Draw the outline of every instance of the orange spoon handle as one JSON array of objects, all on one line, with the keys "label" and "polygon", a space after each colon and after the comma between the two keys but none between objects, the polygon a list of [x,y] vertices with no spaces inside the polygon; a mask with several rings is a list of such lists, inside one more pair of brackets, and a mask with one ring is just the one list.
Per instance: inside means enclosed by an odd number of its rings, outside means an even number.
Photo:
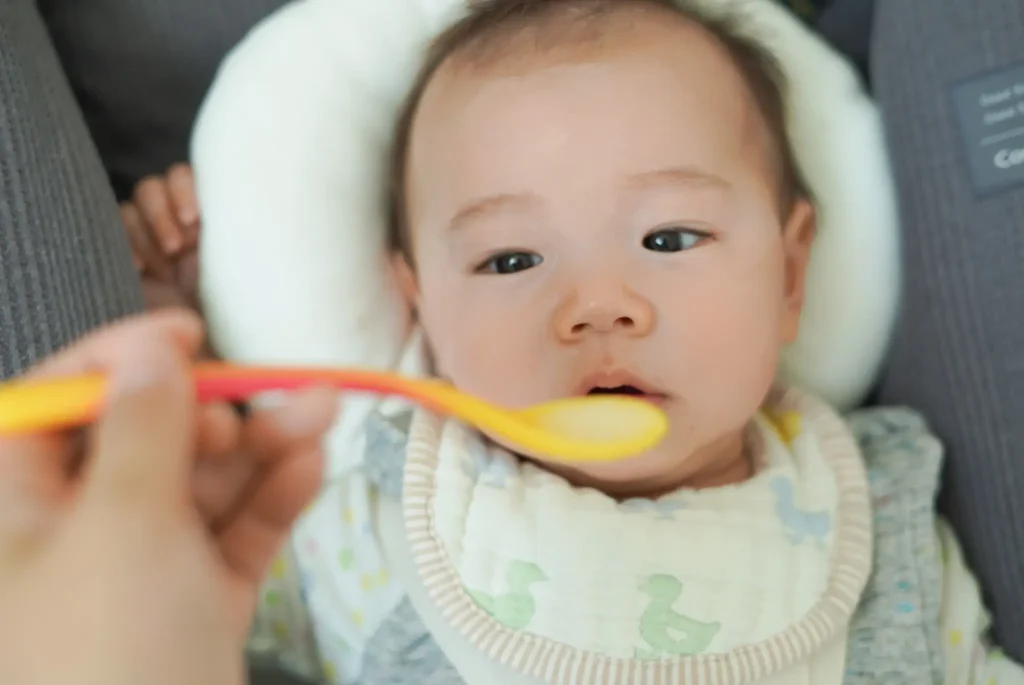
[{"label": "orange spoon handle", "polygon": [[[327,385],[351,391],[404,396],[432,410],[444,410],[445,402],[439,400],[450,392],[448,385],[439,381],[407,379],[396,374],[351,369],[286,368],[243,367],[214,362],[196,364],[193,373],[197,398],[200,402],[244,400],[258,393],[269,391],[293,390],[314,385]],[[0,386],[0,434],[15,434],[57,430],[83,425],[93,421],[102,409],[107,390],[107,377],[102,374],[87,374],[79,377],[33,381],[16,381]]]}]

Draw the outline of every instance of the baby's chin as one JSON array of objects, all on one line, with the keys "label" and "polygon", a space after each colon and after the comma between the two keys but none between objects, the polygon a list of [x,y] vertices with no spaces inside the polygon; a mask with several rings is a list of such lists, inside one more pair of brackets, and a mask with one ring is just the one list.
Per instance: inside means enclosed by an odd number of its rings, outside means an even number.
[{"label": "baby's chin", "polygon": [[684,486],[690,470],[687,466],[687,451],[673,452],[670,457],[663,449],[658,449],[633,458],[612,462],[566,464],[541,461],[537,465],[564,478],[574,486],[592,488],[617,499],[636,497],[658,497]]},{"label": "baby's chin", "polygon": [[551,460],[542,456],[525,453],[489,436],[492,441],[543,469],[562,477],[573,486],[594,489],[616,499],[643,498],[657,498],[684,488],[699,489],[729,485],[749,479],[753,474],[753,465],[748,451],[745,446],[747,430],[730,431],[704,448],[679,439],[669,439],[644,454],[620,461],[588,463],[564,463]]},{"label": "baby's chin", "polygon": [[610,462],[565,463],[552,460],[546,456],[527,453],[491,436],[486,436],[494,443],[543,469],[563,478],[575,487],[591,488],[618,499],[634,497],[656,497],[682,487],[691,470],[687,465],[689,451],[683,446],[662,444],[653,450],[633,458]]}]

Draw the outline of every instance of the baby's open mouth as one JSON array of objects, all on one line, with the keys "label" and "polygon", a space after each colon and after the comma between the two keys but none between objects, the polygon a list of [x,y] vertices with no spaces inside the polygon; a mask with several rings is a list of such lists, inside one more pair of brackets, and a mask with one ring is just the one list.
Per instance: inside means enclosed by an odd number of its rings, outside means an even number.
[{"label": "baby's open mouth", "polygon": [[642,396],[649,394],[633,385],[620,385],[612,387],[592,387],[587,393],[588,395],[607,394],[616,394]]},{"label": "baby's open mouth", "polygon": [[599,374],[586,380],[579,389],[579,394],[591,396],[596,395],[618,395],[629,396],[659,404],[667,400],[667,394],[651,387],[631,374],[621,373]]}]

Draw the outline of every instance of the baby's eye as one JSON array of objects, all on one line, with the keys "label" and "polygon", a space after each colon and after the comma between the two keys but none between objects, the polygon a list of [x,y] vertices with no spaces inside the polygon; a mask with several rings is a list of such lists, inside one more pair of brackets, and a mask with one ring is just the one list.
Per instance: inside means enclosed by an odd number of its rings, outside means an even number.
[{"label": "baby's eye", "polygon": [[534,267],[540,264],[543,260],[541,256],[530,252],[505,252],[493,256],[486,261],[477,268],[478,273],[496,274],[501,275],[517,273]]},{"label": "baby's eye", "polygon": [[645,249],[657,252],[677,252],[687,250],[695,247],[711,236],[704,232],[686,228],[671,228],[669,229],[660,229],[647,234],[643,239],[642,243]]}]

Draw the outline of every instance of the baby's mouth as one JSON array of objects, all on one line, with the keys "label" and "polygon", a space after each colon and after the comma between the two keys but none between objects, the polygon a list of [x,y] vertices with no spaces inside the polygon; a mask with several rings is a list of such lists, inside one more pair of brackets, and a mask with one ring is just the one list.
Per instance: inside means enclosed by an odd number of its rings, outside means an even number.
[{"label": "baby's mouth", "polygon": [[667,394],[645,384],[636,377],[624,372],[612,372],[614,373],[597,374],[586,379],[579,389],[581,394],[590,396],[595,395],[614,395],[629,396],[659,404],[664,403],[668,398]]},{"label": "baby's mouth", "polygon": [[615,395],[630,396],[659,405],[664,404],[667,400],[667,396],[660,393],[647,392],[633,385],[620,385],[612,387],[596,387],[592,388],[586,393],[588,396],[601,395]]},{"label": "baby's mouth", "polygon": [[613,387],[593,387],[586,393],[589,395],[608,394],[627,395],[643,396],[649,394],[632,385],[620,385]]}]

